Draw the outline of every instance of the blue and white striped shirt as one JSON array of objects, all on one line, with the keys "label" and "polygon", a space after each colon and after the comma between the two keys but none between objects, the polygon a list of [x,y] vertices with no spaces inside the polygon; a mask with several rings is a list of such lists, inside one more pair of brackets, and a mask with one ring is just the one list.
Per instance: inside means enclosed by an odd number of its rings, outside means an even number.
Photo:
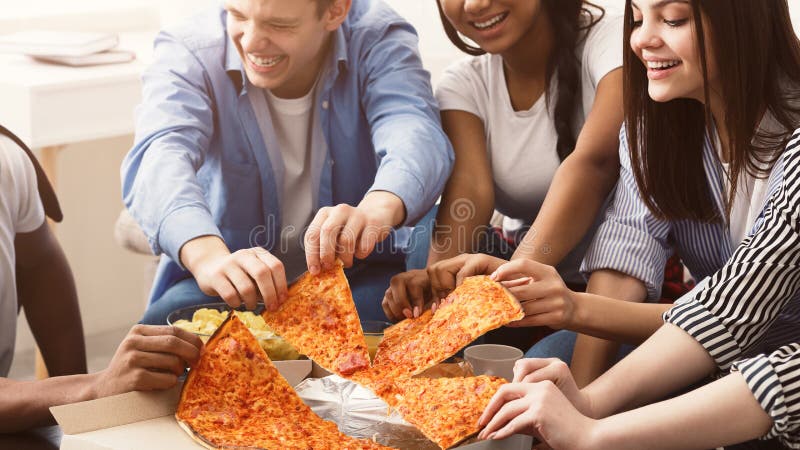
[{"label": "blue and white striped shirt", "polygon": [[[668,221],[655,218],[643,202],[632,172],[624,128],[620,138],[621,171],[614,199],[584,261],[584,272],[610,268],[640,279],[646,284],[649,300],[659,299],[665,261],[673,252],[677,252],[694,277],[707,280],[702,288],[693,290],[664,315],[665,320],[683,329],[704,346],[722,371],[732,368],[741,372],[762,406],[774,419],[774,427],[766,437],[778,437],[792,448],[800,448],[800,358],[800,270],[800,130],[796,131],[783,154],[772,169],[762,210],[750,233],[734,251],[725,222],[710,223],[691,220]],[[717,207],[724,218],[724,173],[710,140],[706,140],[703,157],[709,188]]]}]

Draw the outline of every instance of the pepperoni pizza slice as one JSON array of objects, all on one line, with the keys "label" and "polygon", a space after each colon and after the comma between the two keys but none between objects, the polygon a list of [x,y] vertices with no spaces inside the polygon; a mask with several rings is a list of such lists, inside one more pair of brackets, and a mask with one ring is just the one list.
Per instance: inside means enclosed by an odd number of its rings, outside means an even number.
[{"label": "pepperoni pizza slice", "polygon": [[415,426],[427,437],[443,449],[452,447],[479,432],[478,420],[494,394],[506,381],[500,377],[480,376],[474,377],[440,378],[409,378],[396,381],[392,384],[384,384],[380,392],[381,396],[387,403],[398,411],[406,421]]},{"label": "pepperoni pizza slice", "polygon": [[303,353],[327,370],[342,376],[347,377],[370,366],[370,360],[364,336],[348,282],[344,274],[342,264],[339,260],[334,269],[315,275],[307,273],[289,287],[288,300],[276,311],[265,311],[261,314],[269,327]]},{"label": "pepperoni pizza slice", "polygon": [[486,276],[467,277],[462,284],[451,293],[434,314],[429,310],[417,318],[406,319],[387,329],[381,342],[371,369],[357,374],[353,379],[371,387],[380,380],[406,378],[421,372],[453,355],[480,336],[491,330],[524,317],[524,313],[518,301],[503,286]]},{"label": "pepperoni pizza slice", "polygon": [[198,443],[209,449],[249,448],[254,449],[383,449],[387,448],[371,441],[354,439],[339,432],[335,424],[320,418],[304,403],[272,363],[257,341],[236,315],[231,314],[204,346],[200,359],[190,372],[184,384],[175,416],[181,427]]}]

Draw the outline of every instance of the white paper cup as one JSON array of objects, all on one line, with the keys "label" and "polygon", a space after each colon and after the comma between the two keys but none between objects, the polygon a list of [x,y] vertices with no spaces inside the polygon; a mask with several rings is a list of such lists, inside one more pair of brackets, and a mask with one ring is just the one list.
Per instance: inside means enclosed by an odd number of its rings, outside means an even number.
[{"label": "white paper cup", "polygon": [[464,358],[471,366],[475,375],[489,375],[502,377],[510,382],[513,378],[513,370],[515,362],[523,357],[523,353],[520,349],[510,346],[494,344],[482,344],[470,346],[464,350]]}]

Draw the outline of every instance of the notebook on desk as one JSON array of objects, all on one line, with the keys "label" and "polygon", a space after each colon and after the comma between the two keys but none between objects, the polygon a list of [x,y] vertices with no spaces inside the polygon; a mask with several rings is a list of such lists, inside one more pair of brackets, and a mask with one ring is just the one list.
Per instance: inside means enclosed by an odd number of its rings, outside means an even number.
[{"label": "notebook on desk", "polygon": [[56,31],[30,30],[0,36],[0,52],[11,53],[19,53],[32,56],[65,57],[78,57],[107,51],[116,47],[119,41],[118,36],[112,33],[90,32]]},{"label": "notebook on desk", "polygon": [[32,56],[35,60],[50,63],[66,65],[76,67],[119,63],[123,63],[133,61],[136,56],[133,52],[126,50],[113,49],[106,51],[86,55],[70,56],[53,55],[41,56]]}]

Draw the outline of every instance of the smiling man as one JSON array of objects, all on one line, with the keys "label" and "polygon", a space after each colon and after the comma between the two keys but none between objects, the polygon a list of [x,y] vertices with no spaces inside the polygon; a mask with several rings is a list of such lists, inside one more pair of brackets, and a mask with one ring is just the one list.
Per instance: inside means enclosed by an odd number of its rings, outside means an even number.
[{"label": "smiling man", "polygon": [[403,246],[410,233],[409,227],[422,217],[440,194],[452,166],[452,149],[441,128],[427,73],[420,64],[415,29],[379,0],[227,0],[223,7],[195,17],[178,27],[161,33],[155,42],[155,61],[143,77],[143,102],[138,106],[135,144],[122,166],[124,203],[143,228],[155,253],[163,254],[144,323],[163,323],[169,311],[183,306],[221,299],[233,307],[244,304],[251,308],[262,299],[268,308],[276,308],[286,296],[287,282],[308,269],[313,273],[333,266],[336,257],[344,262],[361,318],[384,319],[380,301],[392,275],[404,270]]}]

